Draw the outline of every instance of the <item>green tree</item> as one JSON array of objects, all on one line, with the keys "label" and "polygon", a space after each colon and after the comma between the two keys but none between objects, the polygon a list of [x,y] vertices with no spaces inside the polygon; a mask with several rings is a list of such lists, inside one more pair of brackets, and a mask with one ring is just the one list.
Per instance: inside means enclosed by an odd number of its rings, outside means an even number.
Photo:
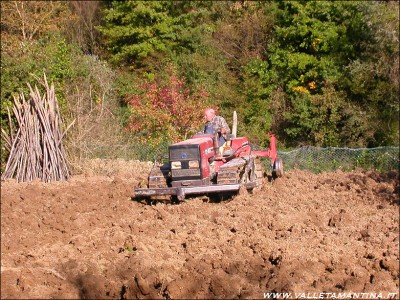
[{"label": "green tree", "polygon": [[362,5],[363,15],[363,20],[371,34],[371,38],[367,42],[363,43],[361,55],[351,62],[345,70],[343,78],[343,88],[348,91],[349,98],[360,105],[364,114],[363,118],[368,122],[371,133],[367,145],[371,146],[382,145],[399,145],[399,110],[400,106],[399,97],[400,92],[399,87],[399,3],[396,1],[389,1],[385,2],[377,1]]},{"label": "green tree", "polygon": [[118,63],[123,63],[129,66],[140,65],[146,57],[164,52],[175,42],[179,33],[179,29],[174,19],[169,12],[172,2],[164,1],[113,1],[104,12],[104,24],[98,28],[104,37],[104,42],[111,55],[111,61]]},{"label": "green tree", "polygon": [[[213,35],[216,30],[215,22],[222,18],[226,3],[188,1],[160,2],[131,1],[123,3],[113,1],[105,11],[102,26],[98,28],[103,34],[103,38],[110,54],[110,60],[126,69],[120,74],[130,77],[128,70],[136,75],[137,79],[149,79],[160,78],[170,76],[165,71],[171,64],[176,68],[177,76],[183,80],[189,89],[196,90],[198,86],[207,91],[213,101],[213,105],[220,107],[222,112],[232,105],[232,100],[237,98],[232,87],[238,79],[226,70],[225,58],[217,47]],[[126,82],[122,77],[118,82]],[[122,91],[127,89],[120,85]],[[168,82],[168,77],[163,79]]]},{"label": "green tree", "polygon": [[[248,90],[249,109],[245,118],[249,126],[257,127],[258,115],[267,116],[264,127],[275,127],[287,144],[310,143],[322,146],[333,146],[340,145],[356,146],[377,145],[376,134],[379,130],[375,123],[371,122],[378,113],[368,111],[374,106],[371,100],[359,96],[370,92],[370,88],[360,85],[361,81],[350,75],[349,70],[357,74],[357,62],[371,58],[371,52],[365,51],[367,44],[377,45],[374,41],[378,36],[373,27],[380,24],[371,20],[375,3],[353,2],[290,1],[264,4],[265,13],[273,17],[275,30],[271,42],[266,50],[265,58],[257,58],[247,64],[245,78]],[[354,87],[360,87],[362,91],[358,96]],[[370,77],[374,85],[378,84],[377,78]],[[375,91],[385,87],[381,84]],[[398,21],[398,16],[393,18]]]}]

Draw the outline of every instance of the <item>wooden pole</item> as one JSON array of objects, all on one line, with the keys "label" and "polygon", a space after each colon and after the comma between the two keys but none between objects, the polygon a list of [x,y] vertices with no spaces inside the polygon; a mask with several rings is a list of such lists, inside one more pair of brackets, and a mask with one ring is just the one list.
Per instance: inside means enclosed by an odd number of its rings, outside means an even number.
[{"label": "wooden pole", "polygon": [[236,111],[234,111],[233,116],[233,123],[232,130],[232,134],[236,139],[237,133],[237,115]]},{"label": "wooden pole", "polygon": [[29,83],[27,84],[30,92],[30,97],[27,102],[23,93],[18,97],[14,97],[14,104],[12,109],[17,122],[18,128],[15,134],[12,125],[10,116],[9,115],[10,136],[2,129],[2,135],[9,147],[10,152],[6,167],[1,177],[2,179],[11,178],[15,178],[19,181],[30,181],[36,179],[40,179],[45,182],[61,180],[66,180],[70,176],[65,151],[62,142],[63,135],[62,128],[62,121],[58,107],[53,84],[49,86],[45,73],[43,85],[46,91],[42,97],[37,86],[33,89]]}]

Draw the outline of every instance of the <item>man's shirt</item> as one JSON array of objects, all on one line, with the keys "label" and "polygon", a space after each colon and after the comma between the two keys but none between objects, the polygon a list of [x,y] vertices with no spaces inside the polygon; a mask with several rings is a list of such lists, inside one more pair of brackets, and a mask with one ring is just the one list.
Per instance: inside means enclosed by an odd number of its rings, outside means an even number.
[{"label": "man's shirt", "polygon": [[219,142],[220,147],[221,145],[225,143],[227,134],[230,134],[230,130],[229,126],[224,118],[220,116],[215,116],[211,121],[207,122],[206,123],[204,129],[204,133],[211,134],[216,134],[214,133],[220,131],[221,128],[225,128],[226,132],[225,134],[219,134],[220,137]]}]

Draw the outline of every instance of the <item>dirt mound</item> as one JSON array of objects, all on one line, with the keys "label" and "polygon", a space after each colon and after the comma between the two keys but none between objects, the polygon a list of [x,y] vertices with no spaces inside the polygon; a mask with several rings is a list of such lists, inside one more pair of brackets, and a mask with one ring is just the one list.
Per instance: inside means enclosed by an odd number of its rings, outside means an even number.
[{"label": "dirt mound", "polygon": [[207,201],[206,197],[193,198],[179,204],[161,203],[149,205],[132,200],[133,187],[145,178],[146,174],[129,170],[122,176],[74,176],[68,182],[45,184],[40,182],[18,183],[12,180],[2,182],[1,197],[1,298],[108,298],[112,299],[147,298],[263,298],[267,292],[318,293],[361,292],[382,293],[384,297],[399,290],[399,173],[382,175],[372,172],[336,172],[317,175],[303,171],[289,171],[285,177],[272,182],[266,182],[262,189],[251,194],[242,194],[218,203]]}]

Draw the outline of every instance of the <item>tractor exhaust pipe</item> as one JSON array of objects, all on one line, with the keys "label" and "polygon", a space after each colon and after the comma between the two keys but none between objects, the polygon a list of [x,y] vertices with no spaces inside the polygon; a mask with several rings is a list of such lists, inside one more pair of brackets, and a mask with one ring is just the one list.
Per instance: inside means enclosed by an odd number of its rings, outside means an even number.
[{"label": "tractor exhaust pipe", "polygon": [[218,132],[215,132],[213,141],[214,155],[215,156],[217,156],[219,153],[219,137]]}]

